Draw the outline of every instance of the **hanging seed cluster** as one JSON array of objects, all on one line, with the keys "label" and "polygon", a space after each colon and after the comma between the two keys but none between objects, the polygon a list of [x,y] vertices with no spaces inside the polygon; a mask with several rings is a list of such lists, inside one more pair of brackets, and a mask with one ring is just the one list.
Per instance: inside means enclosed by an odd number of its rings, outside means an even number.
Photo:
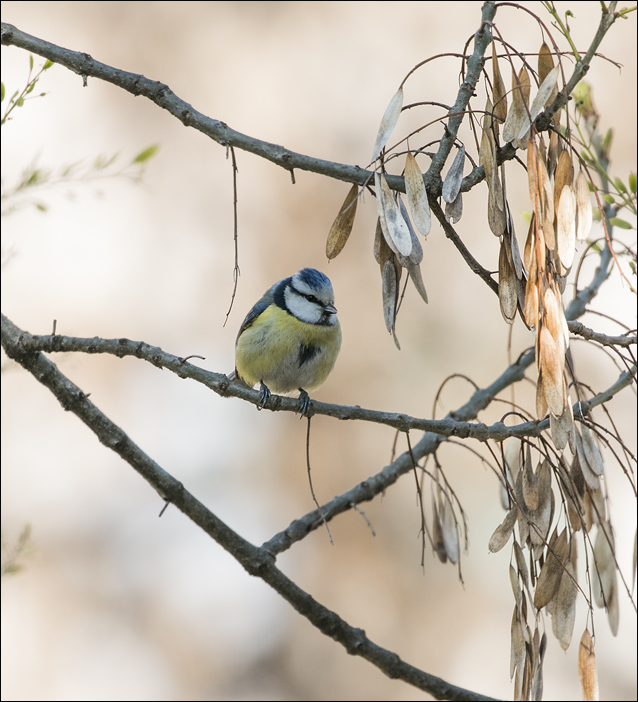
[{"label": "hanging seed cluster", "polygon": [[[537,371],[536,416],[540,420],[548,416],[552,443],[509,440],[504,456],[501,501],[508,514],[490,538],[489,551],[497,552],[513,539],[513,562],[508,569],[515,602],[511,626],[511,666],[515,700],[542,699],[542,671],[547,642],[541,611],[551,618],[551,630],[564,651],[571,645],[574,628],[578,593],[607,611],[610,627],[615,635],[618,627],[618,589],[614,539],[601,481],[604,471],[603,458],[585,421],[575,424],[567,377],[569,334],[562,298],[566,278],[574,262],[577,242],[587,239],[593,221],[589,182],[570,137],[569,124],[561,125],[562,110],[553,115],[547,141],[534,127],[535,120],[558,95],[561,72],[545,42],[540,48],[536,73],[527,62],[516,71],[511,60],[511,90],[506,89],[493,41],[491,86],[480,125],[479,166],[483,166],[487,192],[487,224],[499,241],[498,286],[500,310],[505,321],[512,325],[517,315],[534,334]],[[406,148],[404,166],[405,198],[390,187],[385,163],[404,154],[386,154],[386,146],[402,112],[404,95],[402,86],[390,101],[380,125],[372,153],[378,217],[374,239],[374,257],[380,268],[384,320],[398,348],[396,321],[404,269],[423,300],[429,302],[420,268],[424,256],[420,236],[427,238],[432,225],[430,203],[417,157],[424,153]],[[453,506],[454,497],[437,462],[432,495],[432,548],[442,562],[460,563],[459,528]],[[521,255],[507,196],[505,162],[500,155],[505,147],[525,151],[531,211],[529,228]],[[455,141],[456,153],[440,187],[446,221],[454,225],[463,215],[462,187],[467,148]],[[352,186],[329,233],[326,252],[331,259],[342,250],[352,230],[360,188]],[[593,641],[587,628],[580,639],[579,672],[584,699],[596,699],[598,689]],[[591,600],[578,584],[576,533],[581,532],[592,551],[586,566],[590,577]],[[560,494],[565,517],[562,529],[554,521],[557,510],[555,494]],[[571,462],[562,455],[569,445]],[[595,543],[587,534],[596,527]],[[541,456],[534,463],[532,451]]]}]

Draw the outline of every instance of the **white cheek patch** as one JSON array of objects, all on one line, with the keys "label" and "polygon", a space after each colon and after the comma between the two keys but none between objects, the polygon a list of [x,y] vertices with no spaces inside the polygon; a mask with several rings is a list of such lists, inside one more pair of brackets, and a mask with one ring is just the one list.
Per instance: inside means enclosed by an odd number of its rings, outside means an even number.
[{"label": "white cheek patch", "polygon": [[323,309],[316,303],[311,302],[297,293],[292,288],[287,287],[284,292],[284,298],[288,309],[290,313],[301,321],[312,324],[317,324],[321,322],[323,315]]}]

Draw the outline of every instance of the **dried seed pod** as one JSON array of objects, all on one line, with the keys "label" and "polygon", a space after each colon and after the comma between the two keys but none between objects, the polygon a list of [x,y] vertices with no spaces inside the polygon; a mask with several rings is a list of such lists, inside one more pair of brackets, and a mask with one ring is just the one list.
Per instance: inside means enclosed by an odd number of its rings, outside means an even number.
[{"label": "dried seed pod", "polygon": [[[517,138],[525,126],[529,127],[529,119],[527,113],[527,105],[529,104],[530,86],[530,81],[527,69],[523,66],[517,77],[513,71],[512,76],[512,104],[509,109],[503,128],[503,139],[506,143],[518,140]],[[518,143],[513,143],[515,147],[519,148]],[[527,142],[523,145],[526,146]]]},{"label": "dried seed pod", "polygon": [[343,249],[351,233],[356,213],[357,201],[358,187],[355,183],[349,191],[329,232],[326,244],[326,256],[330,259],[335,258]]},{"label": "dried seed pod", "polygon": [[446,203],[445,208],[445,216],[447,221],[455,224],[461,219],[463,210],[462,194],[460,191],[457,195],[455,200],[451,203]]},{"label": "dried seed pod", "polygon": [[564,363],[564,354],[560,353],[559,346],[546,326],[542,325],[540,330],[539,339],[540,352],[539,357],[539,372],[542,377],[544,395],[549,411],[558,416],[562,415],[565,404],[563,381]]},{"label": "dried seed pod", "polygon": [[557,213],[563,188],[567,185],[572,185],[574,178],[574,172],[571,158],[568,151],[562,150],[559,155],[554,176],[554,208]]},{"label": "dried seed pod", "polygon": [[538,78],[540,83],[542,84],[547,76],[554,67],[554,63],[550,48],[544,41],[539,50],[538,59]]},{"label": "dried seed pod", "polygon": [[599,700],[599,691],[596,662],[593,642],[588,629],[585,629],[581,638],[579,646],[578,663],[578,667],[579,679],[581,687],[582,699],[587,702]]},{"label": "dried seed pod", "polygon": [[513,507],[507,514],[504,520],[496,529],[490,538],[488,545],[489,552],[495,553],[501,550],[509,540],[513,532],[514,527],[516,523],[518,511],[518,507]]},{"label": "dried seed pod", "polygon": [[568,533],[566,527],[557,538],[554,538],[556,534],[556,529],[549,545],[547,559],[543,565],[536,586],[534,598],[534,604],[537,609],[541,609],[546,606],[554,597],[558,589],[563,572],[563,567],[566,561],[569,550]]},{"label": "dried seed pod", "polygon": [[557,250],[560,261],[568,271],[571,267],[575,253],[576,229],[576,198],[571,184],[566,184],[562,190],[556,215],[556,236]]},{"label": "dried seed pod", "polygon": [[545,108],[556,89],[560,68],[557,66],[551,70],[541,83],[538,91],[534,99],[530,108],[530,114],[532,123],[536,118]]},{"label": "dried seed pod", "polygon": [[585,240],[590,233],[593,217],[593,213],[588,182],[584,172],[580,169],[575,183],[577,218],[576,238],[580,241]]},{"label": "dried seed pod", "polygon": [[448,496],[443,499],[440,512],[442,517],[441,522],[443,541],[447,557],[450,562],[454,564],[458,563],[459,557],[459,540],[457,526],[451,502]]},{"label": "dried seed pod", "polygon": [[494,122],[497,130],[498,130],[499,119],[501,123],[505,121],[507,114],[507,95],[504,83],[500,71],[496,51],[495,43],[492,41],[492,61],[493,83],[493,89],[494,117],[499,118]]},{"label": "dried seed pod", "polygon": [[443,200],[447,203],[453,203],[460,192],[463,176],[463,170],[465,158],[465,148],[463,144],[458,151],[450,168],[447,173],[442,186],[442,194]]},{"label": "dried seed pod", "polygon": [[506,248],[505,239],[501,243],[499,257],[499,284],[498,288],[500,307],[504,320],[509,324],[513,323],[516,314],[518,299],[516,274],[510,263]]},{"label": "dried seed pod", "polygon": [[405,176],[406,192],[408,200],[408,205],[417,229],[425,238],[428,235],[431,227],[431,211],[422,175],[415,158],[412,153],[408,152],[405,165]]},{"label": "dried seed pod", "polygon": [[371,158],[371,162],[375,161],[385,146],[398,121],[403,105],[403,88],[399,89],[392,98],[386,109],[379,128]]},{"label": "dried seed pod", "polygon": [[398,303],[398,278],[395,265],[393,261],[389,259],[384,262],[382,273],[382,286],[383,308],[385,322],[388,332],[392,333],[395,324],[397,301]]},{"label": "dried seed pod", "polygon": [[377,204],[379,216],[383,233],[389,246],[402,256],[409,256],[412,250],[412,239],[407,225],[401,214],[388,185],[384,174],[375,173],[375,182],[377,193]]}]

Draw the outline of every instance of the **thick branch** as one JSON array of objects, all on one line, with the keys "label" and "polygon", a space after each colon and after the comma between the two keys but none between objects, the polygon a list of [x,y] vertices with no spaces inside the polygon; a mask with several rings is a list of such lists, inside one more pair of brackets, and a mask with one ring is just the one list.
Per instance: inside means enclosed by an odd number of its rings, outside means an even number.
[{"label": "thick branch", "polygon": [[323,633],[341,644],[349,654],[360,656],[370,662],[391,678],[400,679],[440,699],[453,700],[489,700],[493,699],[452,685],[401,660],[396,654],[377,645],[366,636],[364,631],[351,626],[336,614],[319,603],[291,580],[276,566],[273,554],[264,548],[259,548],[242,538],[202,504],[175,479],[147,455],[117,426],[92,403],[84,392],[61,373],[55,365],[40,352],[28,349],[28,336],[2,317],[2,342],[8,356],[20,364],[55,395],[64,409],[77,415],[96,435],[101,443],[114,451],[144,477],[164,499],[173,504],[240,562],[249,574],[261,578],[283,597],[288,603]]}]

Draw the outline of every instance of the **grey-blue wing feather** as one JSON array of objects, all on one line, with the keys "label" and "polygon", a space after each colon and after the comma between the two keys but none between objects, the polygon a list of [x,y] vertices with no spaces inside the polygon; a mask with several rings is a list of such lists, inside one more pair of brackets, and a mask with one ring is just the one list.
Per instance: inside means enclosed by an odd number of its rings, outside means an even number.
[{"label": "grey-blue wing feather", "polygon": [[238,339],[246,329],[250,327],[255,321],[273,302],[273,290],[275,286],[272,286],[254,306],[248,313],[241,326],[238,333],[237,338]]}]

